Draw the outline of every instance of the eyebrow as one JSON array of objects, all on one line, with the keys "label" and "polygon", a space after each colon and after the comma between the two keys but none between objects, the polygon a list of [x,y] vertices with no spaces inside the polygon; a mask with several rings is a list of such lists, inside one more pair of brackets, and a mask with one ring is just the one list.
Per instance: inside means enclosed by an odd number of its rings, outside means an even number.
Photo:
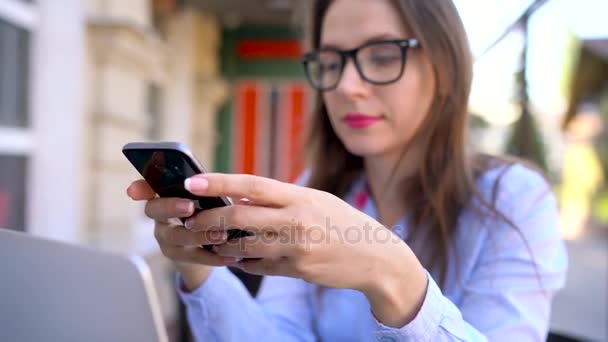
[{"label": "eyebrow", "polygon": [[[365,40],[360,44],[357,46],[362,46],[367,44],[370,43],[385,40],[403,39],[399,36],[394,34],[388,33],[383,33],[381,34],[373,35]],[[320,44],[320,48],[340,49],[342,48],[334,44]]]}]

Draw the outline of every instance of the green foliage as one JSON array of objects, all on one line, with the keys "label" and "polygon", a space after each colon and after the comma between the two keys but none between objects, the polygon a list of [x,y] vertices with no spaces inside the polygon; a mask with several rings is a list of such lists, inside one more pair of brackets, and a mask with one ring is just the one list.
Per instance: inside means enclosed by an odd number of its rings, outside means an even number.
[{"label": "green foliage", "polygon": [[562,96],[566,97],[570,97],[570,90],[576,66],[578,62],[582,45],[581,41],[572,31],[568,31],[567,39],[565,48],[564,52],[565,58],[560,83],[560,88]]},{"label": "green foliage", "polygon": [[522,114],[519,120],[515,122],[512,126],[510,135],[508,139],[506,149],[507,153],[528,160],[545,171],[548,171],[546,159],[546,150],[541,133],[532,115],[528,113],[529,114]]},{"label": "green foliage", "polygon": [[600,113],[602,118],[603,124],[603,130],[601,134],[597,137],[596,137],[594,142],[603,171],[604,179],[608,183],[608,85],[604,91],[600,99]]},{"label": "green foliage", "polygon": [[531,112],[528,94],[528,88],[526,74],[527,65],[526,61],[527,51],[527,46],[523,47],[521,55],[521,68],[514,76],[515,86],[515,100],[518,104],[521,112],[520,118],[513,124],[506,146],[507,153],[527,160],[535,164],[545,171],[548,171],[546,159],[546,150],[543,142],[543,138],[539,128]]},{"label": "green foliage", "polygon": [[490,124],[481,116],[475,113],[469,113],[469,128],[474,129],[484,129],[488,128]]},{"label": "green foliage", "polygon": [[594,205],[593,212],[594,217],[604,224],[608,225],[608,190],[598,195]]}]

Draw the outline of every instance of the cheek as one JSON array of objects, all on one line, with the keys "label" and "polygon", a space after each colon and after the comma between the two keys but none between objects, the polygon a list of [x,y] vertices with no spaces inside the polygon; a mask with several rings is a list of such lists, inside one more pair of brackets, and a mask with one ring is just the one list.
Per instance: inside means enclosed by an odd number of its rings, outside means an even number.
[{"label": "cheek", "polygon": [[324,92],[322,95],[322,99],[329,113],[331,114],[334,110],[337,105],[338,102],[336,97],[333,93],[335,92]]},{"label": "cheek", "polygon": [[390,91],[382,93],[383,101],[388,108],[389,116],[391,120],[400,132],[406,132],[405,136],[411,137],[420,126],[429,112],[434,95],[434,82],[432,77],[427,77],[425,72],[419,68],[405,74],[401,81],[395,84]]},{"label": "cheek", "polygon": [[331,122],[333,124],[336,117],[340,111],[341,106],[343,107],[340,102],[340,101],[336,95],[332,92],[327,92],[322,95],[322,99],[328,112],[329,117]]}]

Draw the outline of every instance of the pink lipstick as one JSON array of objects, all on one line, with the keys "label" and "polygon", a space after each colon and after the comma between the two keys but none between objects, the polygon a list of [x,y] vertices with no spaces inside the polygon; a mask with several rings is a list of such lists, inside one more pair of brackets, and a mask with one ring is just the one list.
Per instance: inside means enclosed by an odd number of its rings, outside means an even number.
[{"label": "pink lipstick", "polygon": [[342,119],[346,124],[352,128],[364,128],[368,127],[381,120],[383,118],[378,116],[373,116],[362,114],[349,113]]}]

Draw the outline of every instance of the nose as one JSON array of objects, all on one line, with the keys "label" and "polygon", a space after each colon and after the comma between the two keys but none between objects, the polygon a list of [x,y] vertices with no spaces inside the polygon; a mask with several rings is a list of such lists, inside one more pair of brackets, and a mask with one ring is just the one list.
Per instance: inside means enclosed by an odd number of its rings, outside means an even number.
[{"label": "nose", "polygon": [[339,83],[335,90],[346,96],[353,98],[358,98],[367,96],[368,92],[368,85],[362,77],[358,71],[354,62],[352,59],[348,59],[346,63]]}]

